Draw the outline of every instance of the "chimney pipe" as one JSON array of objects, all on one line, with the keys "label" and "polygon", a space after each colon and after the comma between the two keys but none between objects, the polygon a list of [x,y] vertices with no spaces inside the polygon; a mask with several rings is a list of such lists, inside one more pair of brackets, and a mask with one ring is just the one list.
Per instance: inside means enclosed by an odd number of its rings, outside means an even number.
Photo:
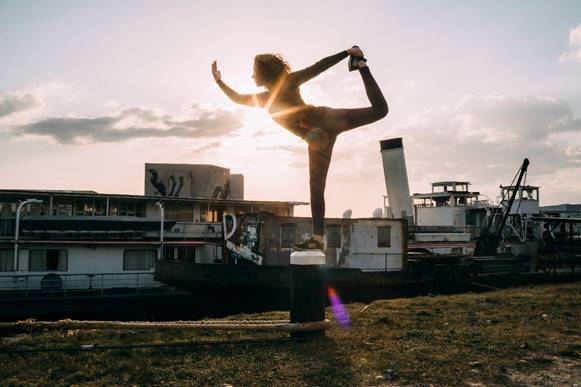
[{"label": "chimney pipe", "polygon": [[380,145],[386,186],[388,199],[392,214],[396,218],[403,218],[407,220],[410,225],[413,224],[413,212],[406,167],[402,138],[393,138],[380,141]]}]

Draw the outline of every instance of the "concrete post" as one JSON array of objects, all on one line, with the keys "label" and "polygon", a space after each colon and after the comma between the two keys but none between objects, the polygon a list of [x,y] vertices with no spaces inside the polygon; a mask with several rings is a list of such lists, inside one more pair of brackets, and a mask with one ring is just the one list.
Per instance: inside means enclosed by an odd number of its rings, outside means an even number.
[{"label": "concrete post", "polygon": [[[325,263],[325,256],[323,252],[318,250],[307,250],[305,251],[296,251],[291,254],[290,261],[290,319],[291,323],[303,323],[324,321],[325,317],[325,287],[321,270]],[[291,332],[291,338],[300,339],[323,337],[326,333],[323,329],[319,331],[307,332]]]}]

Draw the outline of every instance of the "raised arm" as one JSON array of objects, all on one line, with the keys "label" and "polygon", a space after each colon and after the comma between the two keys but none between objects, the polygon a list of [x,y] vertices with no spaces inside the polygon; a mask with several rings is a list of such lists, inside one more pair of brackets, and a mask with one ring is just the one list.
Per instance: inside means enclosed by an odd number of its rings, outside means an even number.
[{"label": "raised arm", "polygon": [[338,63],[349,55],[353,55],[357,57],[362,57],[364,56],[362,51],[359,47],[356,46],[340,52],[331,56],[327,57],[304,69],[294,72],[290,74],[291,78],[292,79],[299,84],[301,84],[315,77],[326,70]]},{"label": "raised arm", "polygon": [[314,64],[301,70],[296,71],[290,74],[291,79],[299,84],[301,84],[315,77],[326,70],[338,63],[349,55],[347,50],[346,50],[322,59]]},{"label": "raised arm", "polygon": [[256,107],[264,107],[269,96],[269,92],[265,92],[256,94],[240,94],[230,87],[223,82],[221,78],[221,74],[217,67],[217,63],[215,60],[212,64],[212,73],[217,84],[220,88],[233,102],[244,105]]}]

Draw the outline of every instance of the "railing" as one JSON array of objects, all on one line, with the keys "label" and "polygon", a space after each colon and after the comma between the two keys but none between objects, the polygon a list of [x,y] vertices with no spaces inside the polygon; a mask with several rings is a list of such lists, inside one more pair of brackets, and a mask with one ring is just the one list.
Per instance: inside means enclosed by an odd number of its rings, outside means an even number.
[{"label": "railing", "polygon": [[6,274],[0,275],[0,298],[18,294],[25,297],[46,295],[57,296],[68,296],[81,293],[95,293],[99,294],[122,292],[139,293],[147,289],[168,287],[167,285],[154,281],[154,272],[129,272],[125,273],[94,273],[72,274],[67,273],[29,274]]},{"label": "railing", "polygon": [[[351,268],[356,268],[366,272],[383,272],[398,271],[402,270],[403,260],[403,254],[400,252],[364,252],[356,251],[352,253],[356,261],[350,260]],[[401,266],[396,266],[390,265],[393,258],[400,260]],[[361,256],[365,256],[367,258],[365,262],[362,262]],[[364,265],[364,263],[368,264]]]},{"label": "railing", "polygon": [[[21,228],[20,235],[21,240],[31,239],[40,240],[101,240],[105,241],[110,240],[159,240],[159,230],[153,231],[117,231],[71,230],[64,231],[58,230],[27,230]],[[166,238],[185,239],[219,239],[223,237],[222,226],[222,222],[179,222],[170,230],[166,230],[164,234]],[[0,218],[0,238],[7,239],[13,239],[15,231],[15,218]]]},{"label": "railing", "polygon": [[[218,222],[198,222],[194,223],[190,222],[178,222],[172,229],[165,232],[164,234],[166,238],[191,239],[189,238],[210,239],[221,238],[223,237],[222,228],[222,223]],[[151,237],[156,237],[160,233],[154,232],[149,232],[145,235]]]},{"label": "railing", "polygon": [[136,240],[140,241],[144,239],[145,232],[139,231],[85,231],[81,230],[77,231],[68,231],[38,230],[32,231],[26,230],[22,230],[20,233],[20,238],[22,241],[31,240],[48,240],[55,241],[64,240],[71,241],[69,240],[81,241],[85,240],[98,241]]},{"label": "railing", "polygon": [[13,218],[0,218],[0,237],[9,237],[13,238],[14,237],[15,229],[15,219]]},{"label": "railing", "polygon": [[481,231],[482,227],[481,226],[468,225],[464,226],[409,226],[407,230],[411,233],[452,233],[465,232],[470,233],[475,235],[479,235]]},{"label": "railing", "polygon": [[420,208],[457,208],[478,209],[482,208],[483,209],[490,206],[485,204],[479,203],[459,203],[455,204],[446,202],[446,203],[437,204],[421,203],[414,203],[413,206]]}]

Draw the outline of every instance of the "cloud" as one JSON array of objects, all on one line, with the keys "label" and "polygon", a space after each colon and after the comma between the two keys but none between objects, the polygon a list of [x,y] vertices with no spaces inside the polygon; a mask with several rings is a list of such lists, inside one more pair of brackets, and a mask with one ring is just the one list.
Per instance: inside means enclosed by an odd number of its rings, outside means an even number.
[{"label": "cloud", "polygon": [[301,169],[309,167],[308,166],[308,162],[303,160],[296,160],[298,161],[293,161],[287,164],[291,168]]},{"label": "cloud", "polygon": [[563,53],[559,59],[560,62],[562,63],[569,60],[577,61],[581,61],[581,24],[576,27],[570,29],[569,36],[569,40],[568,47],[569,45],[569,50]]},{"label": "cloud", "polygon": [[256,147],[257,151],[261,151],[272,152],[277,155],[277,158],[287,160],[287,165],[291,168],[302,169],[308,167],[308,151],[306,143],[304,144],[285,144],[262,146]]},{"label": "cloud", "polygon": [[257,147],[257,150],[264,151],[271,151],[278,152],[282,151],[287,153],[292,156],[297,156],[302,157],[307,154],[307,145],[280,144],[280,145],[261,146]]},{"label": "cloud", "polygon": [[459,151],[463,148],[474,149],[487,149],[496,153],[534,148],[547,150],[553,149],[561,135],[568,133],[581,133],[581,120],[574,117],[570,106],[567,102],[545,97],[516,98],[503,96],[489,96],[485,97],[466,97],[458,105],[430,111],[415,117],[408,123],[397,128],[397,132],[410,135],[416,144],[431,145],[433,151],[436,145],[447,148],[450,144]]},{"label": "cloud", "polygon": [[544,174],[554,174],[564,169],[575,169],[580,168],[581,120],[574,117],[570,105],[566,102],[544,97],[517,98],[504,96],[467,97],[457,105],[426,112],[413,118],[409,123],[396,127],[393,131],[404,138],[411,180],[421,180],[424,189],[430,182],[442,179],[464,179],[493,188],[502,183],[507,184],[525,156],[531,160],[529,174],[533,179]]},{"label": "cloud", "polygon": [[120,105],[118,101],[114,100],[110,100],[106,102],[105,102],[104,106],[107,108],[114,109],[116,109],[120,107]]},{"label": "cloud", "polygon": [[150,109],[136,108],[125,109],[115,115],[96,117],[66,117],[46,118],[33,123],[14,127],[12,131],[15,135],[34,135],[47,136],[62,144],[80,144],[121,142],[139,138],[162,138],[167,137],[190,138],[218,138],[231,134],[243,125],[238,113],[225,110],[204,108],[198,105],[193,104],[186,119],[179,120],[171,116]]},{"label": "cloud", "polygon": [[0,118],[8,116],[12,114],[32,109],[40,106],[40,102],[36,96],[30,93],[8,93],[4,94],[0,94]]},{"label": "cloud", "polygon": [[[574,116],[570,105],[565,101],[545,97],[471,96],[463,99],[455,106],[447,106],[410,116],[408,122],[385,129],[390,119],[388,115],[384,124],[362,135],[356,128],[337,143],[331,167],[332,178],[337,181],[348,181],[350,185],[371,184],[383,189],[383,172],[378,140],[403,136],[410,187],[413,192],[429,192],[431,182],[442,180],[465,180],[474,183],[474,189],[486,193],[492,198],[496,197],[499,184],[508,184],[525,157],[530,158],[529,183],[540,184],[546,197],[555,197],[557,176],[581,175],[581,119]],[[567,181],[562,184],[581,186],[581,182]],[[549,181],[545,176],[554,176]]]},{"label": "cloud", "polygon": [[253,137],[258,137],[267,136],[278,133],[279,131],[268,129],[260,129],[255,131],[250,135]]},{"label": "cloud", "polygon": [[47,116],[47,111],[54,110],[58,111],[61,110],[77,100],[80,93],[73,85],[57,81],[38,84],[28,88],[4,93],[0,95],[0,130],[7,133],[13,128],[33,122]]},{"label": "cloud", "polygon": [[195,148],[192,152],[196,155],[202,154],[207,152],[216,150],[222,147],[222,142],[220,141],[212,141],[210,142],[199,146]]}]

